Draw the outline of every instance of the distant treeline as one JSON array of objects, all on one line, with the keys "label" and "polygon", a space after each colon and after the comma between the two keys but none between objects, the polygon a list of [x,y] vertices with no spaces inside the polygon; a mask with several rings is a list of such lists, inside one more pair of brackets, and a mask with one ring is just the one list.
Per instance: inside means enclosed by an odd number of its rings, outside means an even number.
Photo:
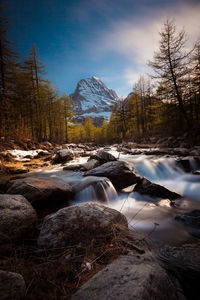
[{"label": "distant treeline", "polygon": [[185,52],[185,35],[183,31],[177,33],[174,23],[167,20],[160,34],[160,49],[154,56],[154,60],[148,64],[154,69],[154,81],[141,77],[135,85],[132,94],[124,101],[120,101],[114,105],[109,123],[104,120],[103,127],[95,127],[88,116],[84,124],[75,124],[74,119],[74,113],[70,98],[67,94],[59,95],[59,91],[53,87],[50,81],[45,78],[45,67],[39,60],[36,46],[32,47],[28,58],[22,62],[18,54],[14,51],[12,42],[7,38],[8,28],[8,23],[1,11],[0,20],[0,136],[9,139],[32,139],[37,141],[48,140],[55,143],[72,142],[90,142],[103,143],[118,142],[124,140],[137,140],[145,136],[159,135],[178,134],[184,130],[192,130],[198,133],[200,121],[200,42],[196,43],[191,51]]}]

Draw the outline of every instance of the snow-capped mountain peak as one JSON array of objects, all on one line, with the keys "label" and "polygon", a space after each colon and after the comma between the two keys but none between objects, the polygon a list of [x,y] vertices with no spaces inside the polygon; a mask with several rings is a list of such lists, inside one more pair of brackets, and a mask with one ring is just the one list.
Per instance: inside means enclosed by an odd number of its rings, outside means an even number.
[{"label": "snow-capped mountain peak", "polygon": [[[114,90],[110,89],[97,77],[93,76],[92,78],[83,79],[78,82],[75,92],[71,96],[72,102],[75,106],[75,113],[78,119],[82,121],[88,116],[92,117],[94,120],[101,119],[101,124],[103,121],[103,119],[109,119],[111,112],[112,107],[119,98]],[[98,123],[100,122],[95,122]]]}]

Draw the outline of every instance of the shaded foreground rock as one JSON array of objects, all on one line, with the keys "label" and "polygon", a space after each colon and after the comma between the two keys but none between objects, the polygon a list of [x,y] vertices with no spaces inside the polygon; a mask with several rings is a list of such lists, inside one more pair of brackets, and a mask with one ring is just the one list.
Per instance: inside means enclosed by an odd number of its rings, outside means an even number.
[{"label": "shaded foreground rock", "polygon": [[171,247],[167,246],[163,248],[159,251],[158,257],[163,267],[172,273],[179,280],[188,299],[196,300],[199,299],[200,291],[200,284],[199,286],[200,278],[200,243],[199,241],[193,244],[186,244],[179,247]]},{"label": "shaded foreground rock", "polygon": [[20,239],[26,234],[30,234],[34,228],[36,224],[37,220],[37,215],[34,209],[26,199],[21,195],[14,195],[2,194],[0,197],[0,242],[6,242],[15,241]]},{"label": "shaded foreground rock", "polygon": [[108,162],[100,166],[89,171],[84,173],[84,176],[96,176],[105,177],[109,178],[117,190],[119,190],[136,183],[140,181],[141,180],[139,176],[137,174],[134,168],[129,163],[122,161],[114,161],[112,162]]},{"label": "shaded foreground rock", "polygon": [[54,199],[55,201],[60,200],[66,200],[71,199],[73,195],[73,191],[71,186],[67,183],[66,183],[61,180],[52,180],[52,179],[28,177],[28,178],[19,179],[15,180],[12,181],[11,185],[7,191],[8,194],[18,194],[23,195],[26,199],[32,203],[39,202],[37,201],[42,201],[55,198]]},{"label": "shaded foreground rock", "polygon": [[26,290],[25,283],[23,278],[20,274],[11,272],[4,271],[0,270],[0,299],[3,300],[19,300],[24,299],[25,294]]},{"label": "shaded foreground rock", "polygon": [[127,221],[124,215],[117,211],[99,204],[91,204],[87,203],[85,204],[68,207],[61,209],[54,214],[45,217],[40,234],[38,239],[38,243],[39,247],[46,248],[58,248],[67,246],[72,244],[73,245],[78,242],[85,239],[91,241],[91,239],[99,235],[109,235],[113,230],[113,226],[117,225],[128,226]]},{"label": "shaded foreground rock", "polygon": [[165,270],[160,267],[157,262],[147,255],[140,256],[138,255],[128,255],[126,256],[122,256],[109,265],[93,277],[86,283],[72,296],[71,300],[103,300],[130,300],[134,299],[141,300],[151,300],[149,299],[164,300],[169,299],[171,300],[184,299],[184,297],[180,298],[177,295],[176,289],[173,283],[168,276]]},{"label": "shaded foreground rock", "polygon": [[164,187],[157,184],[151,182],[145,178],[142,178],[140,182],[135,185],[134,191],[138,192],[139,193],[148,195],[153,197],[164,198],[168,199],[173,200],[177,199],[181,197],[180,195],[167,189]]}]

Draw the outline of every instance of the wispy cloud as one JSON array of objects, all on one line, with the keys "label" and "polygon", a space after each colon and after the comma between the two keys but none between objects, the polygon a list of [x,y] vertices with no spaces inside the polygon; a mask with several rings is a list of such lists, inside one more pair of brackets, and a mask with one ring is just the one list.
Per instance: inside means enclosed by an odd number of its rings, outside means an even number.
[{"label": "wispy cloud", "polygon": [[99,37],[95,47],[96,51],[101,55],[105,55],[112,52],[117,53],[125,57],[129,60],[129,66],[125,66],[122,75],[127,81],[127,83],[132,85],[137,79],[140,74],[147,71],[146,63],[153,58],[154,51],[158,50],[159,42],[159,32],[161,29],[166,18],[174,18],[177,30],[185,29],[189,37],[188,44],[190,47],[200,36],[200,3],[185,4],[168,7],[168,9],[162,10],[161,9],[150,11],[144,16],[135,16],[133,20],[119,21],[115,21],[111,23],[111,29],[103,32],[101,36]]}]

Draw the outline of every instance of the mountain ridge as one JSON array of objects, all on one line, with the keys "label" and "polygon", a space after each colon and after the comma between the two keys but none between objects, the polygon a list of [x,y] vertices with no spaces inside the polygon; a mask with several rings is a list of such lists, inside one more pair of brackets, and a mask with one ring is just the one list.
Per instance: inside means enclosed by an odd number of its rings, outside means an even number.
[{"label": "mountain ridge", "polygon": [[115,102],[119,100],[119,98],[115,91],[109,88],[98,78],[98,77],[94,76],[90,78],[82,79],[78,82],[74,93],[70,95],[72,102],[75,106],[75,110],[76,120],[79,122],[83,122],[88,115],[92,118],[95,125],[102,125],[104,119],[109,120],[112,108]]}]

